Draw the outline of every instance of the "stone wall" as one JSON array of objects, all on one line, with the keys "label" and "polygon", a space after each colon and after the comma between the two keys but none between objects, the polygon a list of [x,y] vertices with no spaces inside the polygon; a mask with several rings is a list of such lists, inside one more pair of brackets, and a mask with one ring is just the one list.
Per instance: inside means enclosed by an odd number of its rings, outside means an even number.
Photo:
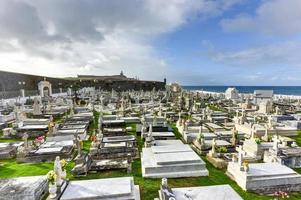
[{"label": "stone wall", "polygon": [[59,88],[63,88],[64,92],[69,87],[93,87],[100,88],[104,90],[111,90],[113,89],[117,91],[132,90],[141,90],[148,91],[154,88],[157,90],[161,90],[165,89],[165,82],[153,81],[143,81],[133,79],[119,80],[113,79],[115,80],[81,80],[78,78],[56,78],[39,76],[24,74],[10,72],[0,71],[0,98],[7,96],[7,98],[18,96],[20,89],[25,89],[25,93],[37,93],[38,89],[38,83],[46,78],[52,85],[53,92],[59,91]]}]

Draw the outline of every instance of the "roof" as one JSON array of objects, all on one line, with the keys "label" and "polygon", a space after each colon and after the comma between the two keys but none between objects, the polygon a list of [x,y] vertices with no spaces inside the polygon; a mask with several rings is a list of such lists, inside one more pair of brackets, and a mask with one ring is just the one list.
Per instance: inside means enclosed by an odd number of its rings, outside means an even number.
[{"label": "roof", "polygon": [[255,90],[254,93],[255,97],[260,98],[272,98],[273,96],[273,90]]}]

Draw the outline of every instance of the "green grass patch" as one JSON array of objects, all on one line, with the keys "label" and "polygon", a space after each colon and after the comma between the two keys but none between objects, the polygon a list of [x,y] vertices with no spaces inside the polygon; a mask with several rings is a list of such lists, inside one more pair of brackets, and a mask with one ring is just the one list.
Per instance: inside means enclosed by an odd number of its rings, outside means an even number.
[{"label": "green grass patch", "polygon": [[48,162],[36,164],[21,163],[17,163],[14,159],[11,160],[4,160],[0,161],[0,178],[7,178],[25,176],[45,175],[46,175],[48,171],[53,169],[53,162]]},{"label": "green grass patch", "polygon": [[182,136],[180,132],[178,130],[178,128],[177,128],[175,123],[174,123],[170,124],[170,125],[176,138],[177,139],[178,139],[182,140]]},{"label": "green grass patch", "polygon": [[290,138],[294,139],[298,145],[299,146],[301,146],[301,131],[297,131],[298,135],[296,136],[290,136]]}]

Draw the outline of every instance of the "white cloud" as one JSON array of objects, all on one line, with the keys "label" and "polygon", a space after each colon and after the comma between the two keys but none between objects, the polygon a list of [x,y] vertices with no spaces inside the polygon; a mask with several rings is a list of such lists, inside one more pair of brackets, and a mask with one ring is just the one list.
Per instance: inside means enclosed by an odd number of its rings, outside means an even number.
[{"label": "white cloud", "polygon": [[253,31],[256,26],[256,25],[253,18],[247,15],[241,15],[233,19],[223,19],[221,22],[221,26],[222,26],[224,31],[228,32],[232,32],[249,31]]},{"label": "white cloud", "polygon": [[94,0],[42,0],[2,0],[0,4],[0,58],[0,69],[5,70],[54,76],[68,76],[80,73],[89,74],[115,74],[122,70],[128,75],[149,79],[162,79],[169,66],[165,58],[158,55],[152,44],[153,39],[167,33],[172,32],[195,17],[205,17],[216,16],[243,0],[233,0],[229,1],[223,0],[170,0],[166,1],[158,0],[139,0],[135,1],[113,0],[108,1]]},{"label": "white cloud", "polygon": [[286,36],[289,35],[300,35],[301,31],[301,0],[267,0],[262,2],[262,4],[258,7],[254,16],[243,14],[241,14],[233,18],[225,19],[221,20],[221,25],[224,30],[229,32],[244,31],[248,31],[261,32],[266,34]]},{"label": "white cloud", "polygon": [[234,51],[214,51],[210,53],[211,59],[215,61],[220,63],[224,63],[236,66],[242,66],[240,67],[246,66],[259,67],[271,65],[288,65],[292,67],[301,67],[301,58],[299,54],[301,51],[301,42],[297,41],[290,41],[286,42],[269,45],[262,46],[250,48]]}]

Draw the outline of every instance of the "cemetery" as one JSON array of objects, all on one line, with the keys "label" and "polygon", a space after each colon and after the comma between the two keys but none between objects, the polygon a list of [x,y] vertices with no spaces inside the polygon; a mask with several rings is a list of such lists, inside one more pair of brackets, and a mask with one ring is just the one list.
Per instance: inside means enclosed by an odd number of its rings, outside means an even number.
[{"label": "cemetery", "polygon": [[[279,109],[269,108],[270,116],[262,115],[263,110],[250,109],[246,113],[245,104],[251,105],[256,109],[256,103],[251,103],[250,98],[237,100],[236,95],[231,93],[227,99],[220,95],[187,91],[174,91],[168,87],[164,90],[134,91],[105,91],[91,87],[86,87],[73,92],[70,88],[68,93],[61,93],[57,96],[50,92],[32,98],[31,105],[25,105],[26,101],[19,100],[13,103],[2,103],[1,119],[5,125],[0,132],[0,183],[1,199],[53,199],[57,200],[86,199],[126,199],[165,200],[169,198],[182,200],[223,199],[239,200],[244,199],[272,199],[275,192],[287,192],[292,199],[301,199],[301,149],[301,133],[286,122],[283,126],[284,117],[280,118]],[[261,105],[265,98],[259,100]]]}]

